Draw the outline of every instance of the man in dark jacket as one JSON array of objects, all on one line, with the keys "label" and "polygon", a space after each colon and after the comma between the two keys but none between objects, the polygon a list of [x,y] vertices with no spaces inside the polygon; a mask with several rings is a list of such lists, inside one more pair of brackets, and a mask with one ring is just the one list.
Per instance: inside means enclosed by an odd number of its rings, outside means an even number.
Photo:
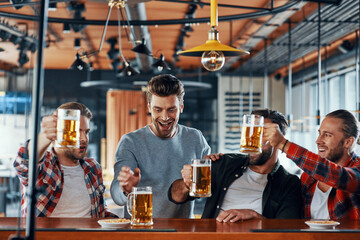
[{"label": "man in dark jacket", "polygon": [[[215,218],[220,222],[235,222],[241,220],[257,218],[301,218],[302,214],[300,181],[298,177],[289,173],[279,164],[278,157],[278,150],[274,149],[269,143],[262,143],[262,154],[251,154],[247,155],[239,154],[213,154],[207,157],[215,160],[212,165],[211,182],[211,186],[212,196],[207,199],[202,218]],[[183,203],[194,199],[189,196],[189,188],[191,181],[191,165],[185,165],[182,170],[182,175],[183,179],[179,179],[174,182],[170,188],[168,194],[170,200],[176,203]],[[264,123],[277,123],[281,132],[285,134],[288,126],[287,121],[280,112],[265,109],[253,111],[252,114],[260,115],[264,117]]]}]

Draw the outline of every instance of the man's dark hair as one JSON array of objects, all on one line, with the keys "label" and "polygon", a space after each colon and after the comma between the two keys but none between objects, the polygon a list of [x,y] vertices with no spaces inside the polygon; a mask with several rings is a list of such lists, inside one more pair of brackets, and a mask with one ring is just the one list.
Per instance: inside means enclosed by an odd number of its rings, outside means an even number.
[{"label": "man's dark hair", "polygon": [[342,130],[344,134],[345,138],[354,137],[356,142],[359,133],[359,129],[358,122],[354,115],[350,112],[346,110],[342,109],[340,109],[335,111],[334,111],[326,115],[326,117],[333,118],[337,118],[342,120],[343,122],[343,126]]},{"label": "man's dark hair", "polygon": [[279,112],[275,110],[265,109],[257,109],[259,110],[254,110],[250,113],[253,114],[262,116],[265,118],[269,119],[274,123],[278,124],[280,130],[283,135],[285,135],[288,127],[288,123],[284,115]]},{"label": "man's dark hair", "polygon": [[161,97],[166,97],[172,95],[176,95],[178,98],[180,103],[182,104],[183,102],[183,97],[185,93],[183,84],[182,83],[179,79],[174,76],[170,74],[162,74],[164,75],[159,75],[152,77],[147,86],[147,96],[149,104],[151,102],[151,98],[153,94]]},{"label": "man's dark hair", "polygon": [[59,106],[58,109],[75,109],[80,110],[80,115],[83,116],[87,117],[90,121],[93,117],[91,111],[83,104],[76,102],[68,102]]}]

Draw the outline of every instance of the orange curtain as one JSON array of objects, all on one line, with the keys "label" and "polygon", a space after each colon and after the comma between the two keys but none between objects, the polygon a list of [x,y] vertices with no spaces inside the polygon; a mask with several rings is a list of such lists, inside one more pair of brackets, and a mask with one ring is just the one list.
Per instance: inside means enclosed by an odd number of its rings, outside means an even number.
[{"label": "orange curtain", "polygon": [[146,93],[139,91],[111,90],[107,92],[107,110],[106,134],[107,138],[106,157],[106,164],[104,164],[108,170],[113,169],[114,161],[114,157],[117,145],[122,135],[128,133],[145,126],[151,122],[151,118],[148,112],[146,96]]}]

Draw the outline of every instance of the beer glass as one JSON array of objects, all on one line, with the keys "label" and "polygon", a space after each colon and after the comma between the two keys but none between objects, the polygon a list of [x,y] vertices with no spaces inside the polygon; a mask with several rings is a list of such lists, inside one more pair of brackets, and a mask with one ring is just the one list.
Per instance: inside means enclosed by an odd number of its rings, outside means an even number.
[{"label": "beer glass", "polygon": [[195,197],[210,197],[211,195],[211,160],[209,159],[192,159],[192,164],[191,162],[192,170],[192,182],[190,186],[190,190],[189,195]]},{"label": "beer glass", "polygon": [[131,216],[131,225],[136,226],[148,226],[153,225],[153,221],[152,217],[153,213],[152,208],[153,208],[152,201],[152,187],[146,186],[148,187],[134,187],[132,188],[132,192],[128,195],[127,204],[127,210],[128,212]]},{"label": "beer glass", "polygon": [[79,148],[79,144],[80,132],[79,130],[80,126],[80,110],[76,109],[58,109],[57,112],[57,133],[55,146],[57,147],[70,148]]},{"label": "beer glass", "polygon": [[241,134],[241,141],[240,152],[245,153],[261,153],[262,151],[262,136],[263,132],[264,120],[263,116],[255,115],[244,115],[243,118],[243,124]]}]

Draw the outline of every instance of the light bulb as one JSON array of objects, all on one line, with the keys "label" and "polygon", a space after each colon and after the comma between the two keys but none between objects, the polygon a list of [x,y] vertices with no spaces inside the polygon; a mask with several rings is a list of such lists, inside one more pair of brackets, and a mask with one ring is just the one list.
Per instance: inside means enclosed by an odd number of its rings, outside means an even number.
[{"label": "light bulb", "polygon": [[127,73],[128,76],[131,76],[132,74],[131,70],[128,70]]},{"label": "light bulb", "polygon": [[163,69],[163,66],[159,65],[157,68],[160,73]]},{"label": "light bulb", "polygon": [[201,62],[205,69],[209,71],[216,71],[220,70],[223,66],[225,62],[225,58],[223,53],[220,51],[205,51],[202,55]]}]

